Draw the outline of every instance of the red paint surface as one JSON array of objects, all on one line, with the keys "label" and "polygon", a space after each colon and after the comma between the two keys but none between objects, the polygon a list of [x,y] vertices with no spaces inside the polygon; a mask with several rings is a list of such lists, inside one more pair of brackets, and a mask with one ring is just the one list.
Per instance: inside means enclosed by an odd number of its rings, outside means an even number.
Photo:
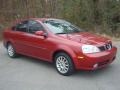
[{"label": "red paint surface", "polygon": [[[63,51],[67,53],[72,58],[75,68],[78,69],[93,70],[93,65],[97,63],[100,64],[98,68],[101,68],[109,64],[114,60],[116,56],[117,48],[113,46],[111,50],[107,50],[102,52],[91,54],[83,54],[81,48],[82,45],[84,44],[88,44],[92,45],[99,46],[103,45],[109,42],[111,42],[110,40],[104,37],[99,36],[86,32],[80,32],[80,33],[65,35],[67,34],[57,35],[56,35],[50,32],[48,28],[44,26],[46,31],[48,34],[47,38],[45,38],[42,36],[40,36],[33,34],[23,32],[15,31],[11,30],[11,28],[6,29],[3,34],[4,40],[4,45],[6,46],[9,41],[14,47],[17,53],[33,57],[47,61],[52,62],[53,62],[54,56],[55,53],[59,51]],[[43,22],[41,21],[47,20],[44,18],[42,19],[33,19],[41,23]],[[79,59],[78,59],[78,56],[82,56],[85,58]],[[101,64],[102,63],[104,64]]]}]

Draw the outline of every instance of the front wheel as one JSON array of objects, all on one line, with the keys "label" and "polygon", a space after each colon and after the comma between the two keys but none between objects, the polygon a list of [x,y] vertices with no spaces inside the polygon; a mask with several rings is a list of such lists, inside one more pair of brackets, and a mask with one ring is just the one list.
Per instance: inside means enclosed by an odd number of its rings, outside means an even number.
[{"label": "front wheel", "polygon": [[16,53],[14,48],[12,44],[8,44],[7,47],[7,51],[8,55],[12,58],[16,57],[17,54]]},{"label": "front wheel", "polygon": [[65,76],[69,76],[69,75],[73,74],[74,70],[74,66],[72,60],[68,54],[64,53],[58,53],[55,57],[55,66],[58,72],[61,74]]}]

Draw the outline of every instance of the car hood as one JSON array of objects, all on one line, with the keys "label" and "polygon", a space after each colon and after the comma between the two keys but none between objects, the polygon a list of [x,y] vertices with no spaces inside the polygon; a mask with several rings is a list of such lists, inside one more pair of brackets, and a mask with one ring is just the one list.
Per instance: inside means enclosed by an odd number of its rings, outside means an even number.
[{"label": "car hood", "polygon": [[80,43],[84,44],[88,44],[97,45],[95,44],[99,45],[102,45],[106,43],[110,42],[110,39],[97,35],[87,32],[79,32],[81,33],[67,34],[60,34],[57,36],[67,39]]}]

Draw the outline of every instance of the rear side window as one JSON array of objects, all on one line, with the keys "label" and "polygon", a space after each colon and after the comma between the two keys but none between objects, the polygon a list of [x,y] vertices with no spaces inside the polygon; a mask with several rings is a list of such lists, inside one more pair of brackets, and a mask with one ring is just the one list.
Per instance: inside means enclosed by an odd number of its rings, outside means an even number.
[{"label": "rear side window", "polygon": [[16,31],[27,32],[28,30],[28,21],[24,21],[16,25]]},{"label": "rear side window", "polygon": [[37,31],[44,30],[43,26],[39,23],[36,21],[31,20],[30,22],[29,20],[29,24],[28,27],[29,33],[35,33]]}]

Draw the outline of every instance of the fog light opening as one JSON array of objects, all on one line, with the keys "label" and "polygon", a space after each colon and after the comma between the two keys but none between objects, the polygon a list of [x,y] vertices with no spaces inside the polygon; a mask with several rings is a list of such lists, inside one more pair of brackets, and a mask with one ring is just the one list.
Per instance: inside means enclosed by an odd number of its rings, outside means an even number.
[{"label": "fog light opening", "polygon": [[97,68],[98,66],[97,62],[96,64],[93,65],[93,68]]}]

